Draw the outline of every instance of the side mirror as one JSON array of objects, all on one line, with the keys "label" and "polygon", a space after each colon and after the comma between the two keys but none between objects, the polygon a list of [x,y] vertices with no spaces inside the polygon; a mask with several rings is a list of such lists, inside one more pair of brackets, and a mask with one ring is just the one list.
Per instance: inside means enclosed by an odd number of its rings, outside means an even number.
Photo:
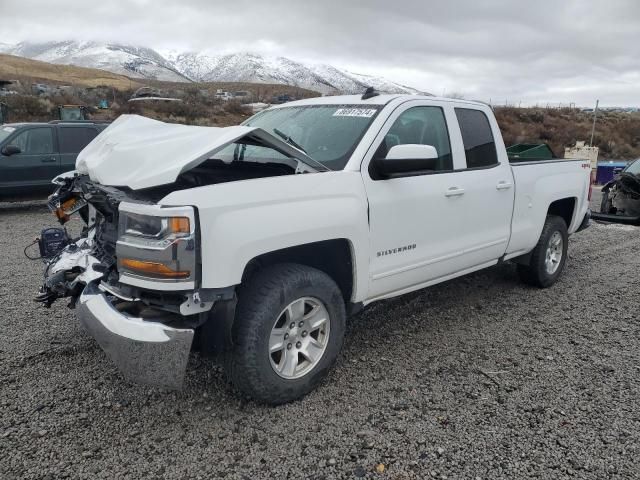
[{"label": "side mirror", "polygon": [[1,153],[6,156],[10,156],[21,153],[21,149],[18,146],[14,145],[6,145],[1,149],[0,153]]},{"label": "side mirror", "polygon": [[408,174],[428,170],[436,170],[436,163],[438,158],[438,154],[436,148],[430,145],[414,144],[404,144],[402,145],[396,145],[390,148],[385,158],[376,160],[376,166],[379,173],[385,177],[389,177],[400,174]]}]

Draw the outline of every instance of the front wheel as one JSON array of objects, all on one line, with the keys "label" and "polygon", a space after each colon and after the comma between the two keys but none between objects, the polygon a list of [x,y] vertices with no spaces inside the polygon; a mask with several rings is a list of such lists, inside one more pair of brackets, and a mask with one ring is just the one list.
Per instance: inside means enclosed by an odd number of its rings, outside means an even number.
[{"label": "front wheel", "polygon": [[233,346],[225,364],[225,371],[235,387],[257,400],[270,404],[281,404],[300,398],[315,388],[326,375],[336,360],[343,343],[346,316],[344,300],[336,283],[326,274],[316,269],[296,264],[278,264],[258,272],[239,290],[237,311],[233,329]]},{"label": "front wheel", "polygon": [[546,220],[539,240],[530,257],[530,261],[528,265],[519,264],[517,268],[521,278],[525,283],[542,288],[546,288],[554,284],[560,276],[566,262],[568,243],[568,237],[567,226],[563,218],[550,215]]}]

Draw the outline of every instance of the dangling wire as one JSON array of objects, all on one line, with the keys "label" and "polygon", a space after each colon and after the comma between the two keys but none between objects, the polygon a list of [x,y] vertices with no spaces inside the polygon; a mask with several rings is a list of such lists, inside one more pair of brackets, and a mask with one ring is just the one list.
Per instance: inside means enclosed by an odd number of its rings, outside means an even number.
[{"label": "dangling wire", "polygon": [[24,248],[23,252],[26,258],[27,258],[30,260],[36,260],[44,258],[41,256],[34,257],[30,256],[27,252],[28,249],[35,245],[39,243],[39,239],[36,239],[35,241],[28,245]]}]

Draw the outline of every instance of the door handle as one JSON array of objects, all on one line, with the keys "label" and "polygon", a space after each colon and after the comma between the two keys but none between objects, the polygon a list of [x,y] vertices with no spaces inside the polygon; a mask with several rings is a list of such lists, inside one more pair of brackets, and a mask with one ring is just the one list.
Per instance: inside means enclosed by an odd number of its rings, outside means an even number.
[{"label": "door handle", "polygon": [[464,195],[465,191],[464,189],[457,187],[451,187],[445,192],[445,196],[448,197],[459,196]]},{"label": "door handle", "polygon": [[496,186],[496,189],[499,190],[506,190],[510,189],[513,185],[512,183],[504,181],[500,181]]},{"label": "door handle", "polygon": [[41,162],[44,163],[52,163],[57,161],[58,160],[54,157],[53,157],[46,159],[42,159]]}]

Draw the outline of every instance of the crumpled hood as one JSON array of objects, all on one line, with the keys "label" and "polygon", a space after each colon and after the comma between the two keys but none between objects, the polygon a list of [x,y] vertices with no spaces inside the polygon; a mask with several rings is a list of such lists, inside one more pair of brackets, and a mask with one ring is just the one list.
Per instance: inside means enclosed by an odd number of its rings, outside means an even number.
[{"label": "crumpled hood", "polygon": [[197,166],[228,145],[246,136],[250,136],[278,150],[306,163],[309,159],[303,153],[256,127],[239,126],[225,127],[205,127],[170,124],[136,115],[122,115],[117,119],[80,152],[76,161],[76,169],[79,173],[88,175],[94,181],[104,185],[123,186],[136,190],[173,183],[182,172]]}]

